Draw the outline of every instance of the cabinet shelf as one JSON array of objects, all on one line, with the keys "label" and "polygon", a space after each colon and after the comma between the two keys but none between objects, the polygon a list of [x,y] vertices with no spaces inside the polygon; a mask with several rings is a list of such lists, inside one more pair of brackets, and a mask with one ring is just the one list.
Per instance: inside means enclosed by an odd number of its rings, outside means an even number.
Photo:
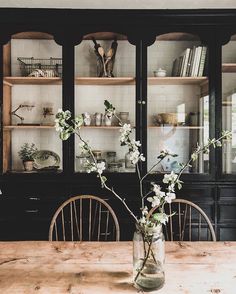
[{"label": "cabinet shelf", "polygon": [[148,80],[148,84],[151,85],[203,85],[208,82],[208,78],[206,77],[149,77]]},{"label": "cabinet shelf", "polygon": [[[135,85],[135,77],[116,77],[112,78],[94,77],[78,77],[74,80],[76,85],[109,85],[113,86],[118,85]],[[149,77],[148,80],[148,84],[153,85],[202,85],[206,84],[208,80],[207,77]],[[15,85],[58,85],[62,84],[62,79],[58,77],[47,78],[41,77],[4,77],[4,83],[10,85],[8,86]],[[236,65],[235,68],[236,70]]]},{"label": "cabinet shelf", "polygon": [[51,78],[45,77],[5,77],[4,80],[4,82],[9,84],[10,85],[57,85],[62,83],[62,79],[58,77],[49,77]]},{"label": "cabinet shelf", "polygon": [[54,126],[40,125],[6,125],[8,126],[4,126],[3,129],[3,130],[7,130],[22,129],[55,129],[55,127]]},{"label": "cabinet shelf", "polygon": [[222,66],[222,72],[225,73],[236,73],[236,63],[223,63]]},{"label": "cabinet shelf", "polygon": [[[78,85],[131,85],[135,84],[135,78],[133,77],[117,77],[113,78],[85,77],[77,77],[75,80],[75,84]],[[41,77],[5,77],[4,79],[4,83],[10,85],[8,86],[15,85],[57,85],[62,84],[62,79],[58,77],[47,78]]]},{"label": "cabinet shelf", "polygon": [[[118,126],[82,126],[83,129],[98,129],[111,130],[113,129],[118,130],[122,127]],[[132,125],[132,129],[135,129],[134,125],[133,127]]]},{"label": "cabinet shelf", "polygon": [[96,77],[77,77],[75,80],[76,85],[134,85],[135,83],[135,78],[133,77],[116,77],[112,78]]},{"label": "cabinet shelf", "polygon": [[170,128],[170,127],[178,129],[187,129],[185,130],[190,129],[204,129],[204,127],[202,126],[173,126],[175,125],[171,126],[173,125],[167,126],[154,126],[150,125],[149,127],[148,125],[148,128],[153,129],[157,129]]}]

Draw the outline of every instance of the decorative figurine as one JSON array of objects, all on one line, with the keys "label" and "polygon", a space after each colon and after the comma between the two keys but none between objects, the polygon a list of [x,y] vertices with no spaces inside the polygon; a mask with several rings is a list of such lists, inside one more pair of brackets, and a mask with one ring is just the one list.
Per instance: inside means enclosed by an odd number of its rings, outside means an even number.
[{"label": "decorative figurine", "polygon": [[111,47],[106,54],[102,46],[96,42],[95,38],[92,38],[92,39],[94,43],[95,54],[97,55],[97,76],[100,77],[114,77],[113,72],[113,68],[115,60],[115,57],[117,49],[118,44],[116,39],[112,42]]}]

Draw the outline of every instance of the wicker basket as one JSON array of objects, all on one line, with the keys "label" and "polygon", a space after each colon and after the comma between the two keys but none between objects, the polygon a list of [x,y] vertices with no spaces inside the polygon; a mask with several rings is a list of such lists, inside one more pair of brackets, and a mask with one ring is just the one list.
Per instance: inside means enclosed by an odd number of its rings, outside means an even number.
[{"label": "wicker basket", "polygon": [[161,123],[164,124],[176,125],[178,124],[177,113],[160,113],[159,115],[161,118]]},{"label": "wicker basket", "polygon": [[22,57],[18,57],[17,60],[18,60],[20,64],[20,68],[22,76],[30,76],[39,77],[37,76],[44,77],[61,77],[62,75],[62,58],[37,59],[32,57],[30,58]]}]

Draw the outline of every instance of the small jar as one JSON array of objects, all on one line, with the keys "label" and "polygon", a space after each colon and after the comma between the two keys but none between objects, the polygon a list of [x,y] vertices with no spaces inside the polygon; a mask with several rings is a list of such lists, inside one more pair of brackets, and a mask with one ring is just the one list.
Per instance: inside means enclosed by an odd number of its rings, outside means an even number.
[{"label": "small jar", "polygon": [[107,158],[107,162],[108,164],[116,161],[116,152],[114,151],[108,151],[106,152]]},{"label": "small jar", "polygon": [[76,156],[77,161],[76,159],[76,171],[82,173],[88,172],[87,171],[88,165],[90,156],[82,153],[80,154],[82,155]]},{"label": "small jar", "polygon": [[125,156],[125,168],[131,171],[134,171],[135,169],[135,165],[131,162],[130,158],[130,154],[128,151]]},{"label": "small jar", "polygon": [[129,119],[128,121],[129,116],[129,112],[120,112],[119,115],[120,119],[122,123],[129,123]]},{"label": "small jar", "polygon": [[87,112],[85,112],[82,114],[84,122],[84,126],[90,126],[91,124],[91,115]]},{"label": "small jar", "polygon": [[119,162],[121,166],[120,168],[120,172],[125,172],[125,159],[120,159]]},{"label": "small jar", "polygon": [[115,172],[113,173],[117,172],[120,172],[121,164],[118,162],[112,162],[108,164],[108,171],[111,172]]},{"label": "small jar", "polygon": [[93,150],[92,152],[96,161],[100,160],[101,158],[102,160],[102,155],[101,157],[102,153],[101,150]]},{"label": "small jar", "polygon": [[102,120],[103,114],[101,113],[95,113],[94,117],[95,121],[95,125],[97,126],[101,126],[102,124]]},{"label": "small jar", "polygon": [[154,76],[157,77],[165,77],[167,73],[165,69],[160,68],[156,71],[154,71]]}]

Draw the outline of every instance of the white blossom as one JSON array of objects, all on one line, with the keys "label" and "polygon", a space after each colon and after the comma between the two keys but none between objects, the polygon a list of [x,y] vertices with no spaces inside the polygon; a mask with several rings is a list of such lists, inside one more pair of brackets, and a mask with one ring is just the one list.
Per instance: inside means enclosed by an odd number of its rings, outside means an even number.
[{"label": "white blossom", "polygon": [[178,175],[176,174],[175,174],[172,170],[170,174],[165,174],[163,179],[163,183],[169,184],[167,183],[171,182],[169,183],[174,183],[177,179]]},{"label": "white blossom", "polygon": [[146,223],[146,219],[145,216],[141,217],[139,220],[140,224],[145,224]]},{"label": "white blossom", "polygon": [[105,162],[101,161],[103,162],[97,163],[97,172],[100,174],[102,174],[105,169]]},{"label": "white blossom", "polygon": [[145,158],[143,154],[140,154],[140,159],[141,161],[145,161]]},{"label": "white blossom", "polygon": [[144,216],[148,215],[148,208],[149,207],[145,206],[144,207],[142,210],[142,215]]},{"label": "white blossom", "polygon": [[136,164],[139,160],[139,158],[140,154],[138,150],[131,152],[130,153],[130,159],[132,163],[132,164]]},{"label": "white blossom", "polygon": [[176,198],[176,194],[171,192],[167,192],[169,193],[166,193],[165,200],[167,203],[171,203],[173,199],[174,200]]},{"label": "white blossom", "polygon": [[167,148],[162,150],[161,149],[160,155],[166,156],[167,155],[171,154],[172,152],[168,149]]},{"label": "white blossom", "polygon": [[159,218],[160,223],[165,225],[168,221],[168,216],[164,213],[162,213],[160,219]]},{"label": "white blossom", "polygon": [[128,124],[125,123],[120,130],[120,132],[125,132],[123,133],[131,132],[131,126],[132,125]]},{"label": "white blossom", "polygon": [[149,197],[148,196],[147,201],[151,202],[151,206],[153,207],[161,205],[160,204],[160,198],[156,196],[152,196],[154,197]]},{"label": "white blossom", "polygon": [[161,187],[159,185],[155,184],[153,184],[153,190],[156,196],[159,196],[157,197],[161,198],[165,197],[165,192],[161,191]]}]

